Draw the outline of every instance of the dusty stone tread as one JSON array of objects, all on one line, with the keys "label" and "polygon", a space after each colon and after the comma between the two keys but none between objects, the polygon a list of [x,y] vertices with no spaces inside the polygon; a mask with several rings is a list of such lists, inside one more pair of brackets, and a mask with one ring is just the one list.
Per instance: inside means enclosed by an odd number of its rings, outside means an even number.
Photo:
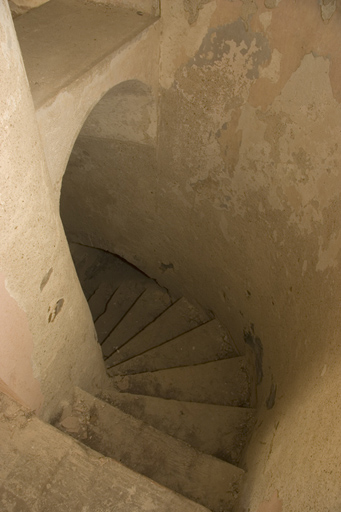
[{"label": "dusty stone tread", "polygon": [[[107,339],[102,348],[104,355],[111,353],[113,349],[121,346],[145,327],[165,310],[171,303],[171,298],[166,290],[157,285],[154,281],[151,280],[145,284],[145,290],[122,321]],[[110,332],[112,325],[114,325],[113,312],[109,311],[95,324],[98,335],[100,341],[106,333]],[[106,326],[103,325],[106,320]],[[114,295],[113,301],[116,299]]]},{"label": "dusty stone tread", "polygon": [[239,484],[244,472],[239,468],[196,450],[185,443],[162,432],[77,388],[72,413],[72,418],[78,418],[80,427],[78,433],[73,431],[72,435],[78,435],[84,443],[107,456],[112,457],[138,472],[175,491],[207,507],[214,512],[230,509],[236,498]]},{"label": "dusty stone tread", "polygon": [[213,319],[174,339],[167,342],[163,345],[153,348],[147,352],[115,366],[115,375],[125,375],[170,368],[197,364],[238,356],[226,332],[219,324],[217,320]]},{"label": "dusty stone tread", "polygon": [[250,407],[250,388],[246,369],[248,365],[244,356],[230,359],[217,361],[191,366],[148,372],[139,374],[113,377],[113,382],[119,391],[184,401],[246,407]]},{"label": "dusty stone tread", "polygon": [[113,365],[140,354],[145,351],[161,344],[207,321],[208,317],[206,313],[196,308],[188,302],[184,297],[177,301],[153,322],[151,323],[142,331],[112,356],[107,362],[108,369]]},{"label": "dusty stone tread", "polygon": [[183,441],[201,451],[231,463],[238,464],[240,460],[242,450],[254,425],[255,413],[254,409],[168,400],[160,398],[126,393],[113,393],[105,400],[127,413],[172,436]]},{"label": "dusty stone tread", "polygon": [[85,446],[51,426],[41,421],[28,410],[1,393],[0,400],[0,502],[1,512],[58,512],[65,510],[80,512],[87,510],[94,512],[166,512],[172,511],[195,512],[209,512],[207,509],[131,470],[116,461],[105,457]]},{"label": "dusty stone tread", "polygon": [[97,317],[95,324],[99,342],[104,344],[101,346],[105,356],[105,351],[110,349],[110,345],[107,340],[107,337],[110,333],[124,317],[124,316],[135,304],[140,298],[145,291],[148,284],[144,279],[140,280],[125,280],[114,292],[106,306],[105,310],[101,316]]}]

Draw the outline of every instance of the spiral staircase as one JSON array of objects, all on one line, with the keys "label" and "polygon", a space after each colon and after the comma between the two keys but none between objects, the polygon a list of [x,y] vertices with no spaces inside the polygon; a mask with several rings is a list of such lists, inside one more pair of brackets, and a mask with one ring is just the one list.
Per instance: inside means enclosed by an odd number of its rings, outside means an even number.
[{"label": "spiral staircase", "polygon": [[234,509],[244,474],[241,464],[242,454],[254,425],[253,368],[237,351],[230,336],[211,315],[181,297],[175,297],[151,279],[121,259],[107,252],[71,243],[71,252],[92,314],[109,376],[107,387],[94,397],[80,388],[74,388],[72,401],[61,404],[59,416],[49,425],[41,421],[30,411],[5,395],[0,395],[1,475],[0,497],[1,511],[54,512],[67,508],[73,512],[141,511],[228,512]]},{"label": "spiral staircase", "polygon": [[80,389],[75,389],[73,403],[66,404],[55,426],[97,452],[118,461],[130,469],[214,512],[231,511],[236,500],[244,472],[239,463],[253,423],[251,372],[244,356],[239,355],[229,335],[214,318],[182,297],[174,297],[154,281],[119,258],[103,251],[71,243],[73,257],[93,318],[107,370],[111,377],[111,386],[97,398]]}]

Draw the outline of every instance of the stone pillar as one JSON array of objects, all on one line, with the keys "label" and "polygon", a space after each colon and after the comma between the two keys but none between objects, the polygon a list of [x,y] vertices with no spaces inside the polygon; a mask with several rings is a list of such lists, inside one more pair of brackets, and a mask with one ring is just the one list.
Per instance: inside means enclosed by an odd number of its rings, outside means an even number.
[{"label": "stone pillar", "polygon": [[58,211],[54,205],[51,185],[46,166],[29,87],[7,0],[0,0],[0,74],[1,78],[0,99],[0,316],[1,320],[0,343],[1,350],[0,365],[0,389],[5,389],[47,419],[56,412],[59,402],[70,394],[74,384],[90,389],[100,384],[105,375],[104,367],[99,347],[96,343],[94,329],[90,313],[75,272]]}]

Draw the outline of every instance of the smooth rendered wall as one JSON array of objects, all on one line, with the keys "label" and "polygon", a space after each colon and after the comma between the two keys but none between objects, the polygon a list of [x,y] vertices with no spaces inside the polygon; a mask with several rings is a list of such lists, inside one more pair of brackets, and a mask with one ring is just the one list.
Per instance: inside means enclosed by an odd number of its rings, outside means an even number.
[{"label": "smooth rendered wall", "polygon": [[[338,511],[341,506],[341,428],[341,422],[340,265],[341,233],[340,201],[341,129],[341,11],[336,1],[286,0],[174,0],[162,3],[162,37],[160,71],[159,129],[156,147],[134,140],[121,140],[119,132],[99,142],[90,132],[76,144],[68,176],[70,198],[75,191],[83,218],[71,218],[72,229],[101,247],[117,252],[169,287],[199,301],[202,306],[212,309],[230,331],[242,351],[246,343],[256,354],[258,374],[259,419],[245,462],[249,473],[239,510],[256,512],[301,511]],[[77,196],[80,186],[85,193],[88,183],[92,194]]]},{"label": "smooth rendered wall", "polygon": [[94,390],[106,377],[100,349],[97,343],[91,316],[75,272],[54,198],[50,179],[48,175],[31,96],[7,0],[0,0],[0,59],[1,79],[0,100],[1,104],[0,119],[1,140],[0,163],[1,175],[0,224],[0,300],[1,334],[0,389],[7,391],[47,419],[57,412],[61,400],[71,396],[75,384]]}]

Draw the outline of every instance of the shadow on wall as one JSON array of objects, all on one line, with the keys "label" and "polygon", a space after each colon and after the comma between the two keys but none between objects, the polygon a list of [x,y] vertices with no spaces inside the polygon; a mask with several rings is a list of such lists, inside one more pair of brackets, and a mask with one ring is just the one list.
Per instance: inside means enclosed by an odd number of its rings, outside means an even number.
[{"label": "shadow on wall", "polygon": [[133,251],[128,249],[132,240],[137,253],[138,242],[145,229],[144,220],[150,211],[156,175],[157,104],[150,88],[138,80],[132,80],[121,83],[113,88],[102,98],[89,115],[75,143],[63,180],[60,206],[61,216],[69,241],[80,242],[116,253],[124,257]]}]

